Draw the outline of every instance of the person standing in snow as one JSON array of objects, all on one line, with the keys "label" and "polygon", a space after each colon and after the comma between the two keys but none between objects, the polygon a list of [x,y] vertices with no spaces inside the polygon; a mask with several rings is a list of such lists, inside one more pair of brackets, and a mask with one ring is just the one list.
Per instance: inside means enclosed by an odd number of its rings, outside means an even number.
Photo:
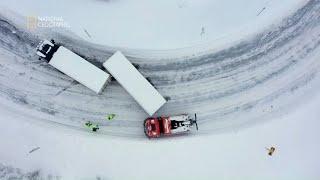
[{"label": "person standing in snow", "polygon": [[89,121],[85,123],[85,126],[90,129],[94,132],[95,132],[100,129],[99,128],[98,124],[94,124]]},{"label": "person standing in snow", "polygon": [[203,36],[205,33],[205,27],[202,27],[201,30],[200,36]]},{"label": "person standing in snow", "polygon": [[109,120],[113,120],[114,119],[116,115],[114,114],[108,114],[106,118]]},{"label": "person standing in snow", "polygon": [[275,147],[269,147],[271,148],[266,148],[268,152],[268,155],[271,156],[272,156],[275,151]]}]

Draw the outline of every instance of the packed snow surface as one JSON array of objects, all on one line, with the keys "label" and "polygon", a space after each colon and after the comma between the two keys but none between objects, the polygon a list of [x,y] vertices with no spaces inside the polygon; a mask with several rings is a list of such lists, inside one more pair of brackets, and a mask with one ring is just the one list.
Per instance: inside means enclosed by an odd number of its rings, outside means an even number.
[{"label": "packed snow surface", "polygon": [[235,38],[239,38],[239,33],[243,33],[247,31],[255,32],[281,20],[289,12],[294,12],[305,0],[282,0],[281,2],[276,0],[219,0],[147,0],[66,0],[30,0],[26,1],[16,0],[2,0],[0,5],[28,17],[55,17],[62,18],[66,24],[66,28],[80,36],[88,41],[104,45],[131,48],[156,49],[173,49],[185,47],[192,47],[206,43],[216,45],[218,41]]},{"label": "packed snow surface", "polygon": [[[212,43],[181,49],[156,51],[130,48],[116,48],[112,46],[123,46],[126,42],[116,41],[106,46],[95,44],[100,42],[80,38],[76,30],[69,31],[44,29],[33,31],[26,29],[24,16],[28,15],[28,11],[15,13],[7,9],[0,12],[0,92],[1,122],[8,120],[12,123],[2,127],[1,131],[6,140],[1,146],[0,160],[9,165],[4,165],[5,172],[10,171],[10,165],[26,168],[31,163],[30,172],[39,167],[49,171],[48,174],[65,175],[70,178],[77,174],[81,177],[106,172],[101,176],[113,179],[131,177],[138,179],[155,177],[156,169],[145,169],[145,165],[156,155],[164,154],[165,158],[158,160],[165,173],[176,167],[176,174],[169,173],[166,178],[184,176],[185,169],[193,173],[194,177],[218,177],[227,179],[250,176],[253,171],[246,171],[239,174],[235,170],[247,164],[246,160],[249,155],[251,169],[257,167],[256,176],[268,177],[268,172],[262,170],[271,162],[265,160],[254,161],[264,156],[263,151],[261,157],[249,153],[264,145],[263,141],[270,145],[275,141],[279,147],[284,144],[283,149],[292,148],[299,156],[302,151],[293,149],[298,146],[307,147],[308,158],[291,159],[297,156],[289,154],[282,159],[280,164],[287,162],[292,168],[277,170],[277,166],[271,166],[269,170],[279,179],[289,177],[308,177],[312,179],[319,176],[314,169],[318,164],[310,157],[316,155],[317,144],[311,145],[318,135],[313,128],[319,114],[314,113],[318,104],[314,103],[310,108],[314,114],[306,110],[299,114],[286,117],[286,124],[280,124],[281,119],[276,115],[283,115],[302,106],[319,92],[320,50],[320,0],[310,0],[300,4],[298,8],[277,20],[276,24],[266,26],[258,33],[245,35],[240,33],[231,36],[241,36],[235,41],[226,43],[222,46],[208,46]],[[35,52],[35,48],[42,38],[54,38],[57,42],[83,57],[98,67],[117,50],[122,50],[131,62],[139,66],[142,74],[149,78],[162,95],[171,98],[156,115],[167,115],[185,113],[198,115],[199,131],[188,136],[170,140],[148,141],[144,139],[143,120],[148,116],[117,82],[112,82],[100,96],[96,94],[37,58]],[[89,120],[101,125],[100,132],[89,136],[82,124]],[[273,119],[270,129],[264,131],[262,125],[246,131],[240,128],[263,122]],[[34,144],[41,144],[41,148],[33,153],[39,156],[25,160],[23,152],[33,148]],[[118,116],[112,121],[105,121],[107,113],[114,113]],[[305,132],[298,128],[304,125],[303,114],[311,120],[309,125],[306,121]],[[295,139],[289,142],[286,138],[274,140],[284,134]],[[237,134],[239,129],[243,135],[240,139],[231,136],[232,132]],[[145,41],[142,46],[131,44],[127,46],[144,48],[150,45]],[[238,153],[227,154],[234,146],[240,148]],[[228,136],[211,136],[219,132],[229,132]],[[10,7],[10,2],[1,1],[0,5]],[[86,166],[91,167],[92,173],[83,172]],[[156,47],[168,47],[160,41]],[[198,44],[191,42],[194,38],[184,44],[193,45]],[[255,144],[244,148],[244,143]],[[302,135],[306,135],[306,139],[299,139]],[[133,25],[128,29],[140,28]],[[272,135],[275,127],[280,128]],[[186,162],[193,162],[197,168]],[[295,127],[290,119],[295,119]],[[247,151],[249,147],[254,147],[252,151]],[[241,156],[242,151],[249,154]],[[205,47],[200,52],[198,47]],[[213,166],[216,171],[208,169]],[[212,31],[207,28],[206,34]],[[267,134],[259,134],[260,130]],[[204,155],[197,159],[198,154]],[[18,3],[23,6],[24,1]],[[89,34],[95,30],[88,30]],[[121,165],[123,169],[117,170]],[[18,174],[23,177],[28,175]],[[183,43],[178,47],[184,47]],[[223,147],[220,153],[219,147]]]},{"label": "packed snow surface", "polygon": [[[306,84],[315,78],[318,71],[320,63],[317,58],[319,51],[319,36],[320,30],[319,12],[320,6],[319,1],[310,1],[306,5],[284,20],[277,26],[271,28],[247,40],[220,51],[213,51],[204,55],[187,56],[183,58],[170,59],[156,58],[142,58],[138,55],[126,54],[130,61],[140,66],[140,72],[151,80],[161,94],[171,99],[158,111],[157,115],[165,115],[185,113],[193,114],[197,113],[201,128],[200,132],[208,133],[230,127],[251,123],[259,120],[272,112],[276,112],[290,104],[292,94],[301,87],[307,88]],[[138,104],[125,91],[116,81],[110,84],[100,96],[96,94],[58,71],[43,61],[39,61],[35,54],[35,47],[40,40],[37,36],[19,28],[9,21],[3,20],[0,27],[1,37],[2,56],[0,81],[1,97],[5,100],[19,104],[20,109],[14,108],[18,112],[28,114],[39,120],[57,123],[83,129],[84,122],[89,120],[101,124],[101,133],[118,136],[137,137],[143,137],[143,121],[147,116]],[[94,45],[68,36],[64,34],[53,34],[56,41],[100,67],[105,60],[112,55],[114,51],[106,47]],[[107,113],[114,113],[118,115],[115,121],[104,121]]]}]

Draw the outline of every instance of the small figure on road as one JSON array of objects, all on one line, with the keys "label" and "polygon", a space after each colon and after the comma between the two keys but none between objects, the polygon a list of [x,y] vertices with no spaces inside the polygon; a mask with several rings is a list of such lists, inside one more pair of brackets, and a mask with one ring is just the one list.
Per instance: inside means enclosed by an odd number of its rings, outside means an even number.
[{"label": "small figure on road", "polygon": [[266,148],[268,152],[268,155],[271,156],[272,156],[275,151],[275,147],[269,147],[271,148]]},{"label": "small figure on road", "polygon": [[202,27],[201,30],[200,36],[203,36],[205,33],[205,27]]},{"label": "small figure on road", "polygon": [[99,128],[98,124],[94,124],[89,121],[85,123],[85,126],[94,132],[97,132],[95,131],[99,130]]},{"label": "small figure on road", "polygon": [[116,114],[108,114],[106,118],[109,120],[113,120],[115,118]]}]

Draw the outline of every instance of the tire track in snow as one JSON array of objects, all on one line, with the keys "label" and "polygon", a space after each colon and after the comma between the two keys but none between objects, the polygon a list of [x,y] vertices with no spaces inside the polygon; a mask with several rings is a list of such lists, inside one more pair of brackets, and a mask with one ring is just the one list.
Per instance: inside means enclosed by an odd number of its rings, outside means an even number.
[{"label": "tire track in snow", "polygon": [[[192,113],[197,112],[199,117],[199,124],[203,125],[203,132],[213,132],[221,128],[232,127],[239,124],[250,123],[240,117],[250,117],[252,113],[259,117],[276,110],[285,105],[278,101],[292,92],[292,88],[299,89],[313,79],[319,71],[319,61],[313,56],[320,51],[320,0],[311,0],[303,7],[279,24],[253,38],[217,52],[211,52],[205,55],[171,59],[149,59],[134,57],[130,59],[135,63],[139,64],[141,72],[150,78],[164,96],[170,96],[171,100],[160,110],[159,114]],[[99,96],[78,84],[70,86],[72,80],[54,69],[44,62],[38,61],[34,49],[40,38],[17,27],[13,23],[2,18],[0,22],[0,45],[4,50],[0,51],[0,70],[0,97],[17,103],[20,107],[38,112],[39,119],[43,114],[51,115],[54,121],[79,128],[87,120],[98,122],[103,126],[102,131],[106,134],[121,136],[135,136],[139,137],[143,136],[142,123],[146,116],[144,112],[124,90],[117,83],[113,83]],[[114,49],[90,44],[63,34],[51,34],[54,39],[98,66],[111,55]],[[118,119],[110,122],[103,119],[108,112],[116,113]],[[260,112],[260,106],[268,106],[278,102],[273,111]]]}]

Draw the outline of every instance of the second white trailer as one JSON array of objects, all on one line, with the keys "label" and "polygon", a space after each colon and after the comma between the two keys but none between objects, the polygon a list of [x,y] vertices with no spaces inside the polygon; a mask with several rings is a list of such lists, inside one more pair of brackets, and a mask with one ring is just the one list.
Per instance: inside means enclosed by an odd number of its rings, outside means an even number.
[{"label": "second white trailer", "polygon": [[123,87],[142,107],[147,113],[151,116],[161,107],[167,102],[163,97],[143,76],[130,62],[119,50],[103,64],[105,68],[119,83]]}]

